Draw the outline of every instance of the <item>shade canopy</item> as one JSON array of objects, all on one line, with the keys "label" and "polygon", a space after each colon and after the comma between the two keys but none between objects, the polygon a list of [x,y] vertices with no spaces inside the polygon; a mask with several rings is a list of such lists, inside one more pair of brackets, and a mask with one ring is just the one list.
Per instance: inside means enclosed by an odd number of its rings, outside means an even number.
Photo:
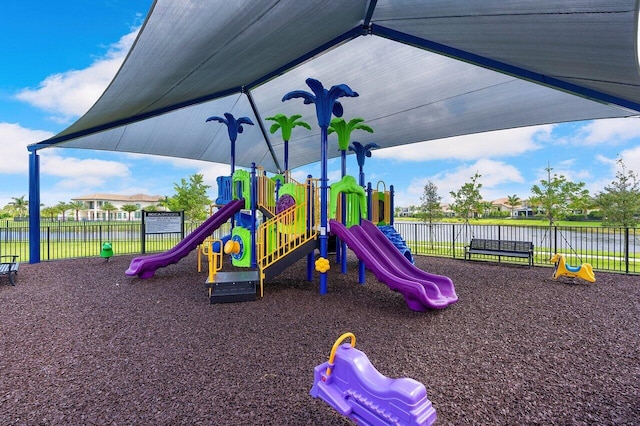
[{"label": "shade canopy", "polygon": [[[500,0],[325,0],[311,1],[289,0],[156,0],[121,69],[98,101],[83,117],[54,137],[28,147],[32,152],[51,146],[152,154],[225,163],[230,163],[230,144],[226,126],[205,119],[229,112],[236,117],[248,117],[257,125],[247,126],[236,142],[236,165],[248,167],[253,162],[274,173],[284,168],[284,148],[279,133],[269,134],[271,123],[264,118],[277,114],[301,114],[312,130],[295,127],[289,146],[290,169],[320,160],[319,133],[314,107],[295,99],[282,102],[283,95],[294,90],[311,91],[304,81],[310,77],[321,81],[327,89],[336,84],[346,84],[361,96],[341,99],[345,119],[362,117],[375,133],[359,132],[355,138],[363,144],[374,142],[383,148],[488,131],[558,122],[637,115],[640,111],[640,78],[637,41],[638,7],[636,0],[514,0],[507,2]],[[337,142],[328,154],[338,156]]]}]

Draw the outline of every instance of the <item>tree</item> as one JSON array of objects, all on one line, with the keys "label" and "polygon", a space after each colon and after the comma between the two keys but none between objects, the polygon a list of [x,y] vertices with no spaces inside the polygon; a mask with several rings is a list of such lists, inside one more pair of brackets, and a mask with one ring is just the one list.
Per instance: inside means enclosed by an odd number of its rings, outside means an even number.
[{"label": "tree", "polygon": [[26,215],[26,212],[29,204],[28,200],[25,200],[25,195],[24,195],[20,197],[11,197],[13,201],[12,201],[8,203],[17,214],[22,217]]},{"label": "tree", "polygon": [[480,200],[477,205],[477,211],[479,211],[483,217],[492,215],[494,206],[493,206],[492,202],[488,201],[484,201]]},{"label": "tree", "polygon": [[511,215],[512,218],[514,215],[514,210],[516,206],[520,205],[521,200],[520,199],[516,194],[507,197],[507,201],[508,202],[504,203],[510,207]]},{"label": "tree", "polygon": [[59,201],[56,207],[62,215],[62,221],[66,221],[66,216],[65,218],[66,212],[66,211],[70,209],[69,204],[63,201]]},{"label": "tree", "polygon": [[627,170],[625,165],[622,159],[618,159],[617,162],[621,169],[616,173],[616,179],[602,191],[596,195],[595,200],[597,205],[601,210],[603,214],[603,225],[627,227],[636,227],[638,223],[637,217],[640,212],[640,183],[638,180],[638,175],[631,170]]},{"label": "tree", "polygon": [[212,203],[206,192],[210,186],[203,183],[203,174],[195,174],[190,176],[188,181],[182,178],[180,184],[174,184],[174,188],[176,193],[171,199],[170,205],[172,210],[184,210],[185,216],[193,221],[204,220],[208,214],[207,206]]},{"label": "tree", "polygon": [[442,213],[441,203],[442,197],[438,195],[438,188],[433,182],[429,180],[424,187],[424,191],[421,197],[420,213],[419,212],[420,218],[425,222],[427,222],[431,225],[435,219],[436,220],[442,217],[443,211]]},{"label": "tree", "polygon": [[70,203],[69,202],[68,207],[71,209],[75,211],[75,220],[79,222],[79,211],[84,209],[85,207],[83,202],[81,201],[74,201]]},{"label": "tree", "polygon": [[107,217],[106,219],[107,221],[111,219],[111,211],[117,211],[118,209],[117,207],[110,202],[107,201],[102,204],[101,209],[107,212]]},{"label": "tree", "polygon": [[131,213],[135,212],[136,211],[140,209],[135,205],[133,204],[126,204],[121,206],[121,210],[126,212],[128,215],[128,219],[130,222],[131,218]]},{"label": "tree", "polygon": [[476,172],[474,176],[471,178],[471,182],[466,183],[457,191],[451,191],[450,194],[453,198],[453,202],[451,205],[452,210],[467,223],[474,213],[480,209],[480,204],[482,199],[480,191],[482,184],[477,181],[482,176]]},{"label": "tree", "polygon": [[548,176],[547,180],[541,180],[540,185],[534,185],[531,189],[532,195],[530,199],[532,204],[541,207],[551,227],[555,219],[565,216],[569,212],[571,201],[581,198],[588,197],[588,191],[584,187],[584,182],[574,183],[567,180],[564,175],[551,174],[552,169],[549,165],[546,169]]},{"label": "tree", "polygon": [[[171,197],[165,195],[158,203],[158,207],[162,207],[165,211],[171,211],[171,205],[172,201]],[[150,210],[149,206],[144,209],[147,211],[152,211],[154,210]]]},{"label": "tree", "polygon": [[53,221],[55,217],[56,217],[60,210],[57,206],[54,206],[50,207],[46,207],[42,209],[41,210],[41,216],[50,218],[51,221]]},{"label": "tree", "polygon": [[275,121],[270,128],[270,133],[274,133],[279,129],[281,129],[281,134],[284,144],[284,160],[285,170],[289,170],[288,158],[289,154],[288,144],[291,137],[292,129],[297,126],[301,126],[311,131],[311,126],[307,123],[303,121],[297,121],[303,116],[298,114],[288,117],[283,114],[279,113],[274,116],[265,118],[266,120]]}]

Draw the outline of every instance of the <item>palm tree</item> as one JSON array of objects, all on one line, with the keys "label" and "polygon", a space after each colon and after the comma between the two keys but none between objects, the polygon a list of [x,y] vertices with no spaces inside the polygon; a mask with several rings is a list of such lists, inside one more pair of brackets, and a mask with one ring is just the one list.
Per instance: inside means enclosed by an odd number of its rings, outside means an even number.
[{"label": "palm tree", "polygon": [[[172,209],[170,208],[171,202],[171,198],[168,196],[164,196],[158,203],[158,207],[162,207],[165,211],[169,211]],[[144,210],[151,211],[148,207]]]},{"label": "palm tree", "polygon": [[279,113],[274,116],[265,118],[267,120],[276,121],[270,128],[270,133],[274,133],[279,129],[281,129],[281,133],[284,144],[284,162],[285,170],[289,170],[288,159],[289,155],[288,144],[291,137],[292,129],[297,126],[301,126],[311,131],[311,126],[307,123],[303,121],[298,121],[303,115],[296,114],[288,117],[283,114]]},{"label": "palm tree", "polygon": [[359,167],[359,182],[360,186],[365,186],[365,176],[363,171],[363,167],[365,162],[365,158],[372,156],[371,150],[380,147],[375,143],[369,143],[364,146],[359,142],[355,141],[349,146],[349,150],[354,151],[356,154],[357,163]]},{"label": "palm tree", "polygon": [[57,206],[52,206],[54,207],[44,207],[41,211],[42,218],[43,217],[49,217],[51,221],[53,221],[55,216],[58,214],[59,210]]},{"label": "palm tree", "polygon": [[75,218],[76,222],[79,221],[79,211],[84,209],[85,207],[84,203],[81,201],[73,201],[67,205],[69,208],[75,211]]},{"label": "palm tree", "polygon": [[107,216],[106,220],[109,221],[111,217],[110,211],[117,211],[118,209],[115,205],[110,202],[107,201],[102,204],[101,209],[107,212]]},{"label": "palm tree", "polygon": [[246,117],[241,117],[237,119],[230,113],[224,113],[225,118],[217,116],[213,116],[206,119],[206,122],[213,121],[217,121],[225,124],[227,127],[229,138],[231,142],[231,175],[233,175],[235,170],[235,144],[238,134],[243,132],[243,124],[254,125],[250,118]]},{"label": "palm tree", "polygon": [[9,202],[8,204],[12,206],[12,207],[18,214],[18,216],[22,217],[27,209],[29,204],[28,200],[25,200],[26,195],[24,195],[20,197],[11,197],[13,201]]},{"label": "palm tree", "polygon": [[347,122],[342,118],[333,118],[328,129],[328,134],[336,133],[338,137],[338,145],[341,152],[342,168],[342,177],[346,176],[346,152],[349,146],[350,138],[351,133],[355,130],[363,130],[373,134],[373,129],[364,123],[364,118],[354,118]]},{"label": "palm tree", "polygon": [[[293,91],[284,95],[282,100],[283,102],[294,98],[302,98],[305,104],[315,104],[316,108],[316,115],[321,132],[321,163],[320,196],[321,201],[320,224],[321,229],[326,230],[328,223],[328,180],[327,176],[328,150],[328,128],[330,124],[332,114],[340,118],[343,114],[343,109],[342,104],[336,100],[341,97],[358,97],[358,93],[345,84],[335,85],[328,90],[324,88],[321,82],[312,78],[308,78],[306,82],[314,94],[300,90]],[[326,260],[328,256],[328,236],[326,232],[321,232],[319,237],[320,247],[320,256]],[[325,271],[320,273],[320,294],[326,294],[328,285],[327,280],[327,273]]]},{"label": "palm tree", "polygon": [[128,219],[130,222],[131,218],[131,213],[137,211],[138,209],[138,207],[136,205],[132,204],[126,204],[121,206],[121,210],[122,210],[128,213]]},{"label": "palm tree", "polygon": [[508,195],[506,204],[510,207],[511,213],[511,217],[513,217],[513,215],[515,207],[519,205],[521,200],[520,199],[516,194],[513,195],[509,196]]},{"label": "palm tree", "polygon": [[62,221],[64,222],[66,219],[65,215],[67,210],[69,209],[69,205],[65,202],[60,200],[56,206],[62,214]]}]

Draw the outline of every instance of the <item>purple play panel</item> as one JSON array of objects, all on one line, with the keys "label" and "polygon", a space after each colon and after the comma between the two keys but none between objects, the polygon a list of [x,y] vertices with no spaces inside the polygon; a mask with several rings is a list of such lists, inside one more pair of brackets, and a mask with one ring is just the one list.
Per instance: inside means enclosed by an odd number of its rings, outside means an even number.
[{"label": "purple play panel", "polygon": [[[333,367],[327,362],[314,367],[314,383],[310,393],[314,398],[320,398],[341,414],[353,420],[359,425],[381,426],[385,425],[408,426],[418,425],[424,426],[433,424],[436,419],[436,412],[427,396],[426,387],[412,378],[388,378],[377,371],[363,352],[346,343],[339,346],[336,350]],[[326,372],[328,367],[332,367],[331,374],[327,376]]]},{"label": "purple play panel", "polygon": [[223,207],[187,236],[179,243],[167,252],[134,258],[131,262],[129,268],[124,272],[129,276],[138,276],[142,279],[152,278],[157,269],[177,262],[192,251],[217,229],[229,220],[233,215],[244,207],[244,200],[234,200]]},{"label": "purple play panel", "polygon": [[429,309],[442,309],[458,301],[452,281],[447,277],[428,273],[419,269],[400,253],[397,249],[375,225],[364,221],[362,226],[355,225],[348,229],[340,223],[331,219],[330,224],[330,231],[346,243],[359,259],[363,261],[368,269],[372,271],[378,280],[389,286],[392,290],[397,291],[403,295],[410,309],[416,311],[425,311]]}]

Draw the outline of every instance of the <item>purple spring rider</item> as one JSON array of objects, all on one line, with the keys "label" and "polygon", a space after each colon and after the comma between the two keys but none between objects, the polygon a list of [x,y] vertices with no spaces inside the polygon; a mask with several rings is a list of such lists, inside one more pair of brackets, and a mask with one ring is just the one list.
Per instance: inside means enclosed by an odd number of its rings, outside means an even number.
[{"label": "purple spring rider", "polygon": [[[354,421],[359,425],[391,425],[404,426],[414,425],[425,426],[433,424],[436,419],[436,412],[428,398],[425,386],[411,378],[391,379],[378,372],[365,354],[355,348],[355,336],[351,333],[345,333],[335,342],[330,355],[329,361],[314,367],[314,384],[310,392],[313,397],[320,398],[340,413]],[[351,344],[339,344],[348,337],[351,339]]]}]

